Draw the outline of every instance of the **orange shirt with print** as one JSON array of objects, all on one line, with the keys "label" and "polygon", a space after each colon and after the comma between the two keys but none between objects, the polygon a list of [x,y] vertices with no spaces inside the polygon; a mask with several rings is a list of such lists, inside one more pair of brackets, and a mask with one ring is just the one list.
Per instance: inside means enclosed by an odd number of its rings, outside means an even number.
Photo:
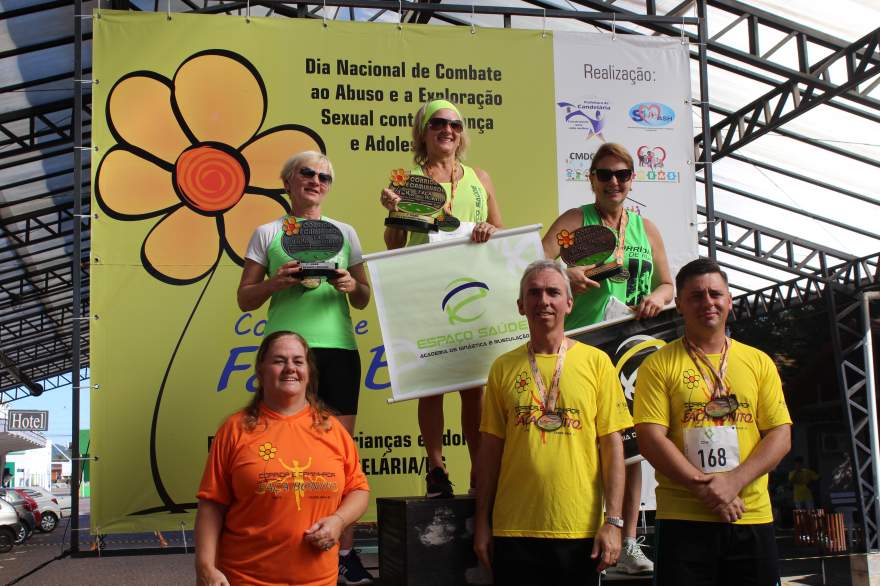
[{"label": "orange shirt with print", "polygon": [[368,490],[368,484],[360,466],[356,445],[337,419],[331,418],[332,428],[325,432],[312,427],[311,407],[291,416],[283,416],[262,405],[259,421],[253,431],[248,432],[242,427],[243,411],[230,416],[218,430],[213,442],[197,496],[228,506],[219,543],[216,564],[232,584],[323,586],[335,585],[338,571],[338,546],[325,552],[304,541],[304,533],[315,521],[336,511],[345,495],[354,490]]}]

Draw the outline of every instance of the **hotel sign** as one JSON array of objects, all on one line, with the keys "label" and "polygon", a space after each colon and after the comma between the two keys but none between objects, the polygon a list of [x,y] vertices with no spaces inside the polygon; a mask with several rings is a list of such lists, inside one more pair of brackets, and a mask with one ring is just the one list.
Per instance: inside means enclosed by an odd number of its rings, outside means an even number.
[{"label": "hotel sign", "polygon": [[9,410],[7,417],[7,431],[48,431],[48,411],[36,410]]}]

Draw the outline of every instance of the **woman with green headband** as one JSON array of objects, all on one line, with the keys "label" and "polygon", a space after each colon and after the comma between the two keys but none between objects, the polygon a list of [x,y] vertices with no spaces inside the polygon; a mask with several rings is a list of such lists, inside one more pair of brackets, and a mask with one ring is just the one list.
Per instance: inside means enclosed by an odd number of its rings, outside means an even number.
[{"label": "woman with green headband", "polygon": [[[447,233],[445,237],[469,234],[473,242],[485,242],[503,225],[491,177],[484,170],[463,165],[461,161],[469,143],[466,127],[457,106],[446,100],[435,100],[425,104],[416,114],[412,131],[415,167],[409,173],[431,177],[443,187],[447,196],[446,211],[461,221],[461,227],[454,233]],[[442,436],[444,429],[443,394],[419,399],[418,413],[420,430],[424,439],[430,469],[427,478],[427,497],[452,497],[452,487],[445,469],[442,453]],[[482,393],[482,387],[459,391],[462,401],[461,416],[462,430],[467,443],[472,464],[476,458],[478,444]],[[427,243],[438,236],[405,231],[401,229],[386,227],[384,238],[388,249],[392,249]],[[400,198],[391,189],[384,189],[379,200],[388,211],[395,211]]]}]

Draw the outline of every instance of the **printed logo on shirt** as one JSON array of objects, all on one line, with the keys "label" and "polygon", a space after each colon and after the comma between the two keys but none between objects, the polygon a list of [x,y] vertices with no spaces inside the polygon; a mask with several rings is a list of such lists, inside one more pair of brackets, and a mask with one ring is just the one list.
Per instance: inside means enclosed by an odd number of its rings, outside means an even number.
[{"label": "printed logo on shirt", "polygon": [[340,488],[334,472],[323,472],[311,470],[312,462],[311,456],[303,465],[298,459],[291,459],[288,465],[280,455],[276,459],[277,450],[267,442],[258,447],[258,456],[267,463],[276,460],[284,470],[280,471],[265,471],[259,474],[256,491],[257,495],[268,494],[274,497],[284,498],[293,495],[296,501],[297,511],[302,510],[302,499],[307,498],[329,498],[329,493],[337,493]]},{"label": "printed logo on shirt", "polygon": [[271,459],[274,459],[278,448],[272,446],[271,442],[266,442],[258,447],[258,451],[259,455],[263,460],[267,461]]},{"label": "printed logo on shirt", "polygon": [[700,375],[694,369],[688,369],[682,372],[682,376],[683,382],[688,389],[692,390],[699,387],[702,379]]},{"label": "printed logo on shirt", "polygon": [[525,391],[528,387],[531,381],[529,374],[525,371],[521,371],[516,377],[514,383],[514,390],[518,393]]}]

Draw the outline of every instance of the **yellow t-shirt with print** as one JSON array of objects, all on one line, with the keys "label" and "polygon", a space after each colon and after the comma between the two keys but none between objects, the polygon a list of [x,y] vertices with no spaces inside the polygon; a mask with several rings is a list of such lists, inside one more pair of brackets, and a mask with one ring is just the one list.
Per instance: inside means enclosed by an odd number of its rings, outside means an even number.
[{"label": "yellow t-shirt with print", "polygon": [[[668,427],[668,438],[684,453],[684,428],[736,425],[741,463],[747,459],[761,439],[761,432],[791,422],[777,370],[770,357],[756,348],[731,340],[726,381],[731,393],[735,394],[740,405],[734,413],[718,420],[707,417],[704,410],[710,392],[680,339],[665,346],[647,358],[639,368],[634,399],[634,419],[636,423],[654,423]],[[720,522],[720,517],[703,505],[693,493],[658,472],[656,476],[659,485],[656,491],[658,519],[667,519]],[[766,474],[759,477],[745,487],[740,494],[746,510],[738,524],[770,523],[773,519],[767,484],[769,479]],[[718,369],[720,354],[708,354],[710,362]]]},{"label": "yellow t-shirt with print", "polygon": [[[502,537],[591,538],[602,521],[603,504],[601,470],[597,441],[598,437],[630,427],[632,421],[622,389],[608,356],[598,349],[576,342],[567,352],[560,380],[560,391],[556,407],[563,415],[563,426],[554,432],[543,432],[536,423],[541,414],[540,395],[532,377],[525,344],[497,358],[489,373],[480,429],[505,440],[492,519],[493,535]],[[536,363],[549,392],[557,356],[537,354]]]}]

